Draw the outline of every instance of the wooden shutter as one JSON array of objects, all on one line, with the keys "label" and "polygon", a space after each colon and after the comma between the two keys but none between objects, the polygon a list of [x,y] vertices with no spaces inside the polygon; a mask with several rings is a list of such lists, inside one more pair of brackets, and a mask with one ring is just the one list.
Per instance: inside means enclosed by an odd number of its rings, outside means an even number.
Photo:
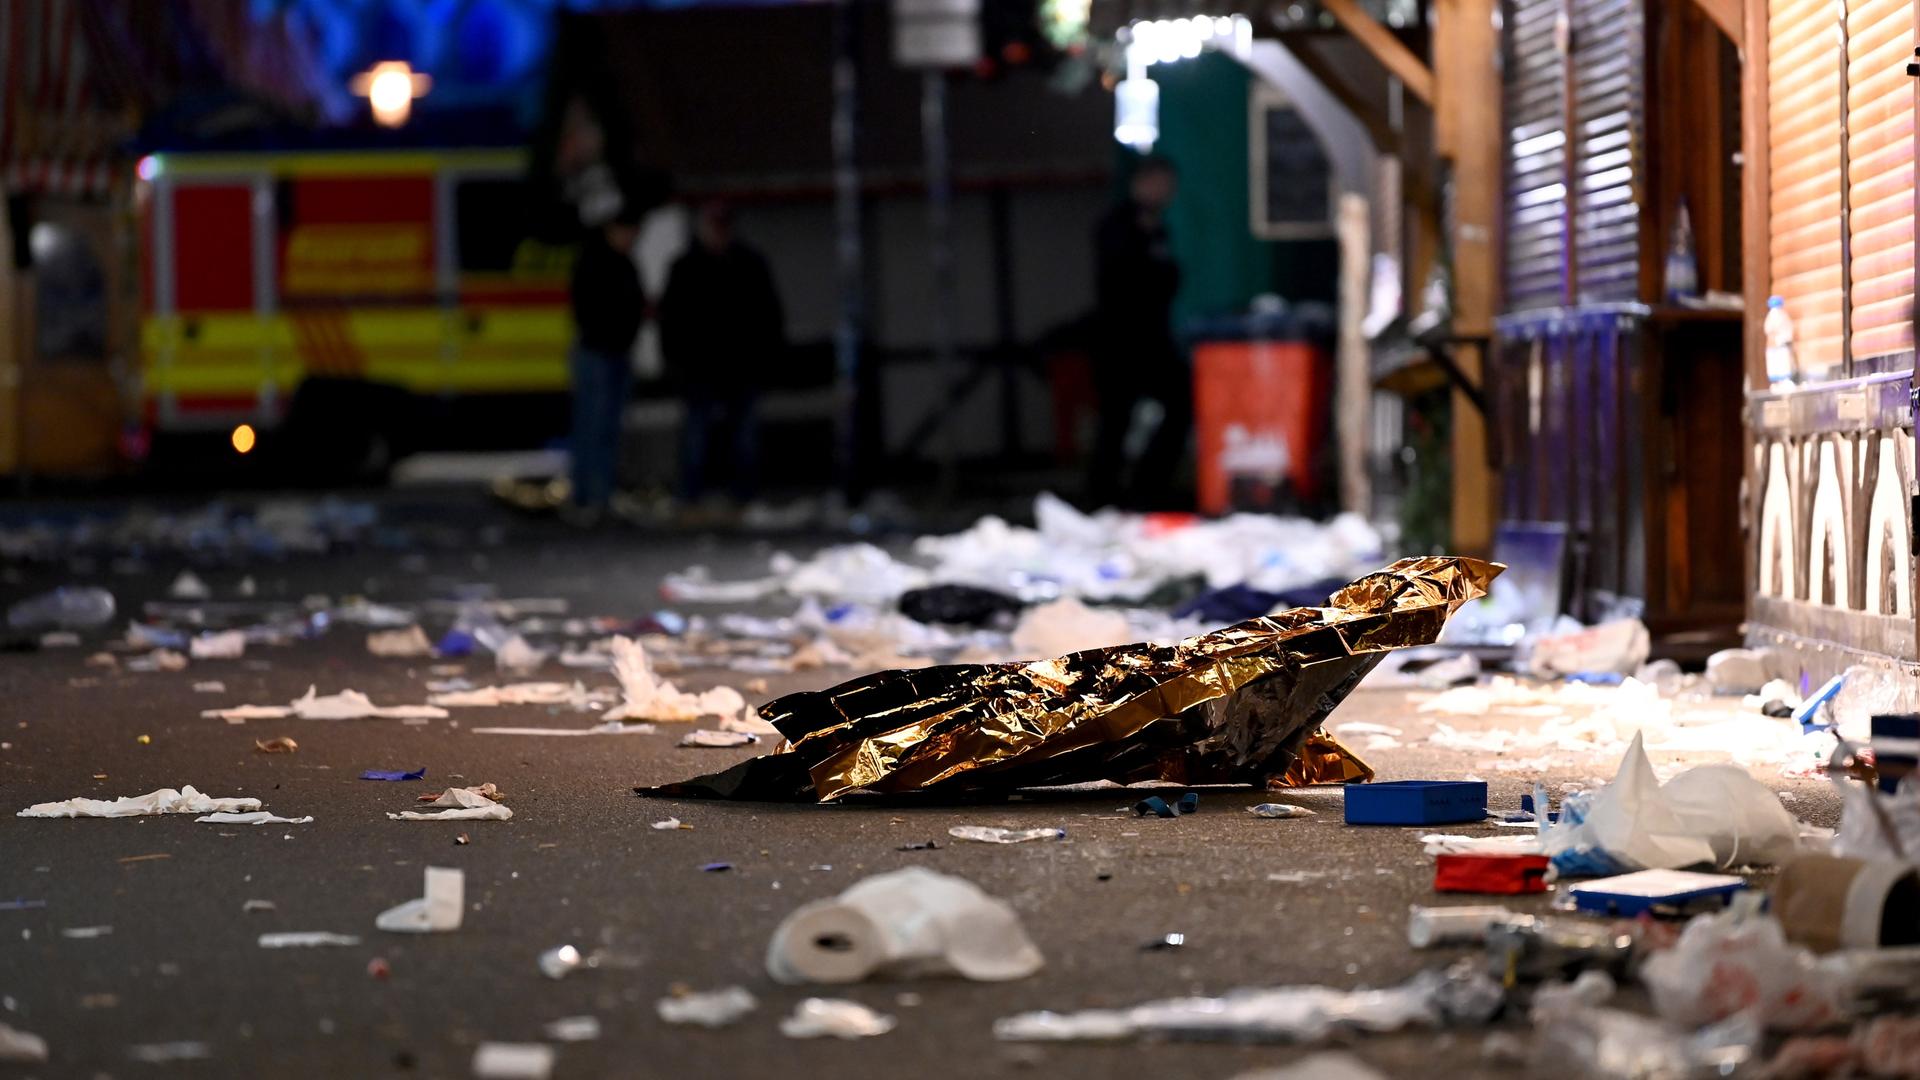
[{"label": "wooden shutter", "polygon": [[1769,254],[1770,294],[1782,296],[1795,325],[1795,346],[1801,368],[1813,375],[1838,366],[1842,359],[1841,190],[1840,33],[1833,0],[1772,0],[1769,15],[1768,99],[1769,157]]},{"label": "wooden shutter", "polygon": [[1565,126],[1565,66],[1554,36],[1561,0],[1510,0],[1506,25],[1507,52],[1503,103],[1506,132],[1505,283],[1504,309],[1512,311],[1561,306],[1569,300],[1566,232],[1568,147]]},{"label": "wooden shutter", "polygon": [[1912,0],[1847,0],[1847,132],[1852,356],[1862,360],[1913,349],[1912,309],[1914,286],[1914,82],[1903,71],[1915,41]]},{"label": "wooden shutter", "polygon": [[[1579,303],[1628,302],[1639,300],[1640,234],[1636,182],[1642,142],[1643,32],[1640,0],[1571,0],[1573,137],[1572,142],[1575,290]],[[1648,237],[1646,242],[1664,245],[1664,238]]]}]

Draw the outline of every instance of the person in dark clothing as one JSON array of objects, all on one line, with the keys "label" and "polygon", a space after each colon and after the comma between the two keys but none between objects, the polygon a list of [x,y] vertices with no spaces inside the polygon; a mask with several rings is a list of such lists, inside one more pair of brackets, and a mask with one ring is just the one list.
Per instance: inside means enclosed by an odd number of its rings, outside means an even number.
[{"label": "person in dark clothing", "polygon": [[644,318],[646,301],[637,267],[630,254],[638,233],[638,216],[624,210],[585,242],[575,261],[570,282],[570,297],[577,336],[570,357],[573,391],[571,447],[573,516],[584,523],[592,523],[604,512],[613,490],[617,469],[622,417],[632,384],[631,352]]},{"label": "person in dark clothing", "polygon": [[[1191,374],[1171,328],[1171,306],[1180,284],[1180,272],[1171,251],[1163,216],[1175,192],[1176,176],[1170,160],[1151,155],[1138,162],[1130,183],[1130,197],[1103,217],[1096,231],[1096,302],[1092,342],[1093,376],[1099,408],[1099,423],[1090,465],[1089,494],[1102,504],[1124,499],[1141,506],[1166,503],[1192,427]],[[1164,415],[1126,483],[1125,444],[1137,403],[1156,400]]]},{"label": "person in dark clothing", "polygon": [[757,434],[755,412],[757,393],[784,345],[784,315],[768,263],[757,251],[735,239],[730,207],[716,201],[703,204],[697,212],[694,241],[673,263],[659,311],[662,358],[668,375],[682,396],[685,407],[681,454],[683,500],[696,503],[705,491],[709,450],[716,434],[726,437],[731,448],[729,491],[742,504],[753,497],[757,482]]}]

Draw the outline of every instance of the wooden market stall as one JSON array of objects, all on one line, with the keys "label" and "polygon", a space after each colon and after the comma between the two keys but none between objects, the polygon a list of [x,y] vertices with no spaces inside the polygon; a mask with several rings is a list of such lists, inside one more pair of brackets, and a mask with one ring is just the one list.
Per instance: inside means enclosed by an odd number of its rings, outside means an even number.
[{"label": "wooden market stall", "polygon": [[[1824,677],[1856,662],[1913,669],[1920,656],[1914,617],[1914,135],[1917,81],[1908,74],[1918,36],[1912,0],[1747,0],[1743,12],[1747,43],[1743,85],[1744,141],[1750,166],[1742,201],[1748,275],[1756,284],[1747,292],[1746,513],[1752,525],[1747,552],[1751,641],[1787,650],[1811,677]],[[1794,377],[1770,385],[1763,327],[1766,297],[1779,296],[1793,324]]]}]

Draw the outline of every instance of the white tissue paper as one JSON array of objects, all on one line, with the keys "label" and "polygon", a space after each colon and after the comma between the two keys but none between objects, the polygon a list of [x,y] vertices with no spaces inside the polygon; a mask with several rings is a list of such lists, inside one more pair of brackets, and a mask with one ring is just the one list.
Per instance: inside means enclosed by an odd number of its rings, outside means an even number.
[{"label": "white tissue paper", "polygon": [[443,932],[457,930],[461,925],[464,909],[464,872],[456,868],[426,867],[424,874],[423,896],[406,901],[379,914],[376,918],[376,927],[382,931],[405,933]]},{"label": "white tissue paper", "polygon": [[179,790],[165,788],[140,796],[129,796],[114,800],[75,798],[64,801],[36,804],[18,812],[17,816],[35,818],[76,818],[81,817],[112,818],[166,814],[208,814],[259,810],[262,804],[256,798],[211,798],[188,785]]}]

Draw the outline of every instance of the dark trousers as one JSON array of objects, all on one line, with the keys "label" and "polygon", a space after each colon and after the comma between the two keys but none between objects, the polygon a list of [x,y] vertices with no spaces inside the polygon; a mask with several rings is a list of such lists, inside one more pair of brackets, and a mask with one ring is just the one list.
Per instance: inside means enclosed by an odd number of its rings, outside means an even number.
[{"label": "dark trousers", "polygon": [[688,502],[696,501],[704,494],[708,472],[710,449],[717,436],[726,443],[730,453],[728,483],[729,494],[742,504],[754,496],[757,488],[758,446],[755,397],[752,393],[713,389],[690,389],[686,394],[681,446],[682,498]]},{"label": "dark trousers", "polygon": [[[1192,423],[1191,370],[1185,360],[1169,347],[1149,357],[1137,352],[1095,356],[1093,376],[1100,414],[1090,466],[1089,493],[1098,505],[1122,502],[1141,507],[1165,507],[1172,499],[1177,471],[1184,458]],[[1125,446],[1136,405],[1145,399],[1158,402],[1164,416],[1128,475]]]},{"label": "dark trousers", "polygon": [[571,450],[571,476],[573,500],[578,507],[603,508],[609,500],[615,484],[623,414],[633,380],[629,356],[576,346],[570,356],[573,386]]}]

